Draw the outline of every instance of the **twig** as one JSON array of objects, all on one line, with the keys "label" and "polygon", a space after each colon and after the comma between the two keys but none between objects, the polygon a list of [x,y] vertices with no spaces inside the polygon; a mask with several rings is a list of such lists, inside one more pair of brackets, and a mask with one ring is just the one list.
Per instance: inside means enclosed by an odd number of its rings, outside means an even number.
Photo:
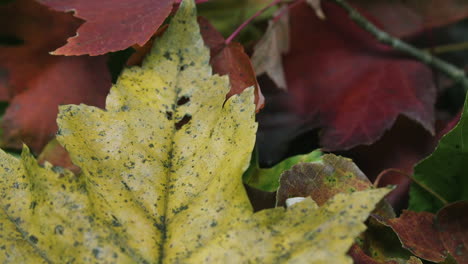
[{"label": "twig", "polygon": [[468,79],[467,79],[464,71],[456,67],[455,66],[433,56],[427,52],[419,49],[407,43],[402,41],[379,29],[358,12],[357,10],[350,5],[344,0],[328,0],[335,3],[347,11],[350,18],[362,28],[370,33],[380,42],[388,45],[397,50],[414,57],[424,63],[442,72],[455,81],[460,83],[468,91]]},{"label": "twig", "polygon": [[276,14],[275,14],[273,18],[272,17],[273,22],[277,22],[284,14],[297,5],[307,0],[297,0],[295,1],[294,1],[290,4],[289,4],[287,8],[282,9]]},{"label": "twig", "polygon": [[379,184],[384,175],[389,173],[391,172],[398,173],[410,179],[417,185],[429,193],[443,203],[444,206],[448,204],[448,201],[446,200],[440,195],[418,180],[413,176],[401,170],[393,168],[392,168],[384,170],[380,173],[379,174],[373,184],[375,186],[373,187],[378,187]]},{"label": "twig", "polygon": [[460,42],[462,43],[457,43],[442,45],[434,47],[435,48],[425,49],[425,50],[432,53],[436,54],[440,54],[453,52],[464,51],[468,50],[468,42]]},{"label": "twig", "polygon": [[260,10],[258,11],[248,19],[241,24],[225,41],[225,44],[228,45],[240,32],[243,29],[257,17],[261,15],[263,13],[268,9],[278,4],[284,0],[273,0],[272,2]]}]

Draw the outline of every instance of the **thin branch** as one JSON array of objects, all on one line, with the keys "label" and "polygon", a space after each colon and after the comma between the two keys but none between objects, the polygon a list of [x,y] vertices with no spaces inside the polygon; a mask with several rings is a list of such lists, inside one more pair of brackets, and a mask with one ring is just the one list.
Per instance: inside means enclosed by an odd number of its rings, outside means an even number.
[{"label": "thin branch", "polygon": [[256,18],[262,14],[268,9],[278,4],[284,0],[273,0],[272,2],[260,10],[258,11],[248,19],[241,24],[225,41],[225,44],[228,45],[244,28]]},{"label": "thin branch", "polygon": [[380,173],[379,174],[373,184],[375,186],[373,187],[378,187],[379,184],[381,180],[384,176],[385,175],[392,172],[394,173],[398,173],[410,179],[417,185],[436,198],[443,203],[444,206],[448,204],[448,201],[446,200],[440,195],[428,187],[428,186],[421,182],[412,175],[408,174],[400,169],[391,168],[385,170]]},{"label": "thin branch", "polygon": [[407,43],[402,41],[379,29],[358,12],[357,10],[350,5],[344,0],[328,0],[335,3],[347,11],[350,18],[362,28],[370,33],[380,42],[388,45],[395,49],[411,56],[445,74],[455,81],[460,83],[465,89],[468,89],[468,79],[467,79],[464,71],[436,57],[425,51],[419,49]]},{"label": "thin branch", "polygon": [[433,48],[427,49],[424,50],[429,51],[434,54],[441,54],[453,52],[465,51],[468,50],[468,42],[463,42],[459,43],[455,43],[437,46]]}]

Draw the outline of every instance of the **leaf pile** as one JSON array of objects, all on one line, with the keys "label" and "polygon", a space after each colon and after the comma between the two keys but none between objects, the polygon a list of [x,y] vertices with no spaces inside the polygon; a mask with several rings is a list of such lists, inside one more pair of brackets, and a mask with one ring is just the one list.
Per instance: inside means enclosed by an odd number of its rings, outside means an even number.
[{"label": "leaf pile", "polygon": [[[467,189],[465,157],[468,79],[462,73],[468,66],[466,35],[468,31],[468,2],[456,0],[376,0],[272,0],[118,0],[114,1],[0,0],[0,81],[0,145],[6,152],[0,151],[0,263],[352,263],[363,264],[428,263],[468,263]],[[396,185],[393,191],[378,186]]]},{"label": "leaf pile", "polygon": [[57,169],[48,164],[42,169],[25,147],[21,160],[2,153],[1,178],[0,182],[2,201],[1,226],[2,262],[68,263],[73,262],[128,263],[132,262],[143,263],[260,262],[265,263],[283,261],[320,263],[324,262],[349,263],[350,259],[345,254],[355,237],[365,229],[364,221],[374,206],[389,190],[381,189],[338,195],[320,208],[310,199],[286,210],[282,208],[270,209],[254,214],[242,184],[242,173],[248,163],[253,146],[256,127],[254,120],[253,90],[249,89],[240,95],[231,97],[223,106],[225,95],[229,91],[228,78],[211,74],[208,51],[198,31],[193,1],[184,1],[167,32],[156,44],[142,66],[126,69],[112,89],[106,104],[106,111],[85,105],[67,105],[60,108],[58,123],[60,128],[58,139],[70,153],[74,163],[81,167],[83,173],[77,176],[66,170]]}]

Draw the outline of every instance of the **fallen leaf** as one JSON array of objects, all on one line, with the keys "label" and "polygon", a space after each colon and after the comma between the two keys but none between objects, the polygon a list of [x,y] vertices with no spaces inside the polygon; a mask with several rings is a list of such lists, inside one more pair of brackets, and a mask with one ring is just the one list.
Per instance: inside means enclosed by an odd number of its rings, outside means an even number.
[{"label": "fallen leaf", "polygon": [[459,264],[468,264],[468,225],[467,227],[468,219],[468,201],[461,201],[449,205],[440,210],[437,214],[436,219],[436,225],[439,232],[439,237],[447,250],[456,261]]},{"label": "fallen leaf", "polygon": [[360,246],[367,256],[371,257],[373,260],[385,263],[388,262],[407,263],[413,254],[402,246],[401,242],[393,230],[385,222],[387,218],[381,217],[372,213],[367,222],[368,229],[366,231],[361,237],[360,242],[361,240]]},{"label": "fallen leaf", "polygon": [[273,20],[269,20],[268,28],[263,36],[255,46],[252,58],[252,63],[257,75],[260,75],[266,73],[275,83],[281,89],[287,90],[287,86],[284,74],[282,59],[282,55],[289,51],[289,17],[287,9],[280,9],[281,16],[277,21]]},{"label": "fallen leaf", "polygon": [[[207,18],[214,27],[225,37],[227,37],[233,33],[240,25],[251,17],[257,12],[272,2],[271,0],[217,0],[213,1],[211,0],[199,5],[199,12],[200,16]],[[241,40],[251,41],[257,39],[263,35],[264,31],[256,26],[255,23],[269,19],[276,9],[276,7],[272,7],[258,16],[242,30],[237,38]]]},{"label": "fallen leaf", "polygon": [[301,163],[293,166],[290,170],[283,172],[280,179],[280,186],[277,195],[277,201],[278,205],[284,205],[285,200],[290,197],[306,197],[310,196],[318,205],[322,205],[330,198],[339,193],[351,193],[368,189],[373,186],[368,179],[351,160],[331,154],[322,155],[321,162]]},{"label": "fallen leaf", "polygon": [[260,168],[258,161],[258,153],[253,154],[250,166],[244,174],[243,178],[245,183],[254,188],[267,192],[274,192],[278,189],[280,182],[280,177],[282,173],[290,169],[295,165],[299,163],[320,162],[322,153],[320,150],[316,150],[310,153],[301,155],[297,155],[286,159],[281,162],[270,168]]},{"label": "fallen leaf", "polygon": [[[402,215],[398,218],[383,221],[379,220],[380,223],[390,226],[398,236],[403,246],[418,257],[436,263],[468,263],[468,250],[466,239],[468,236],[468,229],[465,224],[468,220],[467,211],[468,213],[468,202],[463,201],[444,206],[436,215],[428,212],[420,212],[404,211]],[[369,230],[373,229],[370,226]]]},{"label": "fallen leaf", "polygon": [[86,105],[69,105],[61,107],[58,119],[60,129],[58,140],[70,153],[73,162],[82,168],[82,174],[77,176],[66,170],[55,169],[48,165],[41,168],[25,147],[20,160],[1,152],[0,181],[1,208],[0,221],[0,253],[0,261],[7,262],[65,263],[69,262],[134,263],[198,263],[207,262],[218,263],[267,262],[352,263],[345,254],[357,235],[365,229],[364,222],[373,208],[389,190],[379,189],[337,195],[319,208],[310,198],[287,209],[279,208],[253,213],[242,184],[241,176],[247,166],[254,143],[256,126],[254,118],[253,88],[232,97],[225,103],[225,94],[229,89],[228,78],[210,74],[209,52],[199,35],[193,1],[183,1],[166,34],[155,45],[153,51],[144,61],[142,66],[125,69],[107,99],[106,111]]},{"label": "fallen leaf", "polygon": [[135,51],[128,59],[126,63],[127,66],[132,66],[137,65],[141,66],[141,64],[144,58],[151,50],[153,46],[153,42],[155,38],[162,36],[162,35],[165,31],[169,25],[165,25],[161,26],[152,37],[152,38],[143,45],[142,46],[138,45],[133,45],[132,47]]},{"label": "fallen leaf", "polygon": [[[222,75],[228,75],[230,80],[231,88],[226,97],[228,98],[235,94],[239,94],[245,89],[252,86],[255,86],[255,102],[258,112],[264,105],[264,97],[257,82],[254,71],[251,64],[250,59],[244,50],[241,44],[234,42],[226,45],[223,37],[208,21],[202,17],[198,17],[198,22],[200,26],[202,36],[205,43],[210,49],[210,63],[215,73]],[[150,40],[142,47],[138,48],[136,52],[130,57],[127,63],[129,65],[139,65],[146,54],[150,52],[152,45],[152,41]],[[166,29],[158,30],[154,37],[159,37]]]},{"label": "fallen leaf", "polygon": [[239,94],[245,89],[252,86],[255,86],[255,102],[258,112],[264,105],[264,97],[257,82],[256,76],[249,57],[244,51],[243,47],[240,43],[232,42],[226,45],[223,36],[205,19],[200,17],[198,21],[200,25],[201,33],[204,41],[210,49],[210,63],[215,73],[222,75],[228,75],[230,80],[231,88],[227,95],[227,99],[233,95]]},{"label": "fallen leaf", "polygon": [[441,137],[447,133],[447,129],[453,128],[458,120],[458,118],[448,121],[437,120],[436,125],[436,134],[434,137],[427,131],[416,123],[402,116],[400,116],[391,129],[386,132],[378,141],[369,146],[359,146],[347,151],[338,154],[351,158],[364,173],[367,176],[374,182],[378,176],[381,176],[378,186],[397,185],[396,189],[385,198],[394,207],[397,212],[407,208],[409,196],[409,190],[414,167],[417,163],[432,153]]},{"label": "fallen leaf", "polygon": [[110,75],[107,69],[106,61],[106,57],[59,57],[54,63],[47,66],[35,79],[30,81],[28,90],[14,97],[4,115],[1,124],[3,130],[2,141],[2,146],[4,147],[21,149],[23,142],[27,144],[37,153],[53,138],[57,130],[57,126],[55,121],[58,111],[58,105],[72,103],[84,103],[101,107],[104,106],[105,98],[111,85]]},{"label": "fallen leaf", "polygon": [[398,115],[404,115],[417,122],[433,134],[435,91],[430,70],[421,63],[405,58],[395,53],[389,47],[379,44],[372,36],[350,20],[346,12],[332,3],[324,2],[322,7],[327,17],[325,21],[318,19],[311,8],[305,3],[298,4],[290,9],[291,33],[290,51],[283,59],[288,89],[295,99],[290,104],[293,110],[314,120],[311,124],[311,128],[321,128],[320,143],[327,150],[346,150],[358,145],[369,145],[381,137],[385,131],[391,128]]},{"label": "fallen leaf", "polygon": [[379,261],[370,257],[371,256],[366,255],[364,251],[356,244],[354,244],[348,253],[353,259],[354,264],[398,264],[398,262],[394,261]]},{"label": "fallen leaf", "polygon": [[30,81],[41,75],[45,67],[56,62],[59,59],[47,53],[66,42],[66,38],[72,35],[81,22],[77,19],[68,14],[52,11],[32,0],[16,0],[7,4],[0,6],[0,24],[5,26],[0,27],[0,35],[9,37],[17,40],[17,45],[6,46],[2,46],[0,50],[0,101],[6,101],[12,99],[14,96],[28,89]]},{"label": "fallen leaf", "polygon": [[81,55],[88,54],[94,56],[125,49],[135,44],[144,45],[164,21],[171,11],[174,0],[135,0],[131,1],[125,0],[106,0],[94,2],[83,0],[39,0],[42,4],[46,5],[55,10],[66,12],[73,11],[75,16],[86,21],[78,30],[76,36],[68,39],[68,43],[53,52],[56,55]]},{"label": "fallen leaf", "polygon": [[44,165],[46,161],[50,163],[54,166],[58,166],[69,170],[78,175],[81,171],[80,168],[73,164],[70,157],[69,153],[60,145],[58,141],[55,138],[49,142],[44,148],[40,154],[37,159],[38,163]]},{"label": "fallen leaf", "polygon": [[[468,200],[468,178],[463,175],[466,168],[466,157],[468,153],[468,147],[464,144],[468,139],[468,133],[465,129],[468,121],[468,99],[466,99],[460,120],[457,125],[440,140],[434,152],[428,157],[417,164],[415,168],[413,177],[419,184],[412,183],[410,191],[409,210],[416,211],[425,211],[435,213],[445,205],[445,204],[462,200]],[[421,185],[425,186],[424,190]]]},{"label": "fallen leaf", "polygon": [[439,238],[438,231],[434,224],[434,214],[426,212],[414,212],[405,210],[402,215],[398,218],[388,220],[387,223],[396,233],[399,237],[403,246],[417,256],[424,259],[434,262],[442,262],[447,257],[444,246]]},{"label": "fallen leaf", "polygon": [[353,0],[352,2],[356,4],[378,19],[381,25],[382,29],[393,35],[400,37],[406,37],[414,35],[433,28],[450,24],[468,17],[468,4],[466,1],[454,0],[431,0],[427,1],[415,0],[376,1],[363,0]]}]

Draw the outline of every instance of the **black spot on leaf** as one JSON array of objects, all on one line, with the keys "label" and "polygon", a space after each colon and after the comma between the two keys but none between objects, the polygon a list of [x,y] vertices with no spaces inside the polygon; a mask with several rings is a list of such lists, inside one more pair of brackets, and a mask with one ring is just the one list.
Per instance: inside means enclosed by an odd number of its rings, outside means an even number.
[{"label": "black spot on leaf", "polygon": [[177,102],[177,105],[180,106],[185,104],[189,102],[190,100],[191,99],[187,96],[183,96],[179,98]]},{"label": "black spot on leaf", "polygon": [[182,119],[175,124],[175,126],[176,130],[179,130],[190,121],[192,117],[190,115],[186,114]]},{"label": "black spot on leaf", "polygon": [[30,235],[29,237],[29,241],[33,243],[33,244],[37,244],[38,242],[38,238],[33,235]]}]

